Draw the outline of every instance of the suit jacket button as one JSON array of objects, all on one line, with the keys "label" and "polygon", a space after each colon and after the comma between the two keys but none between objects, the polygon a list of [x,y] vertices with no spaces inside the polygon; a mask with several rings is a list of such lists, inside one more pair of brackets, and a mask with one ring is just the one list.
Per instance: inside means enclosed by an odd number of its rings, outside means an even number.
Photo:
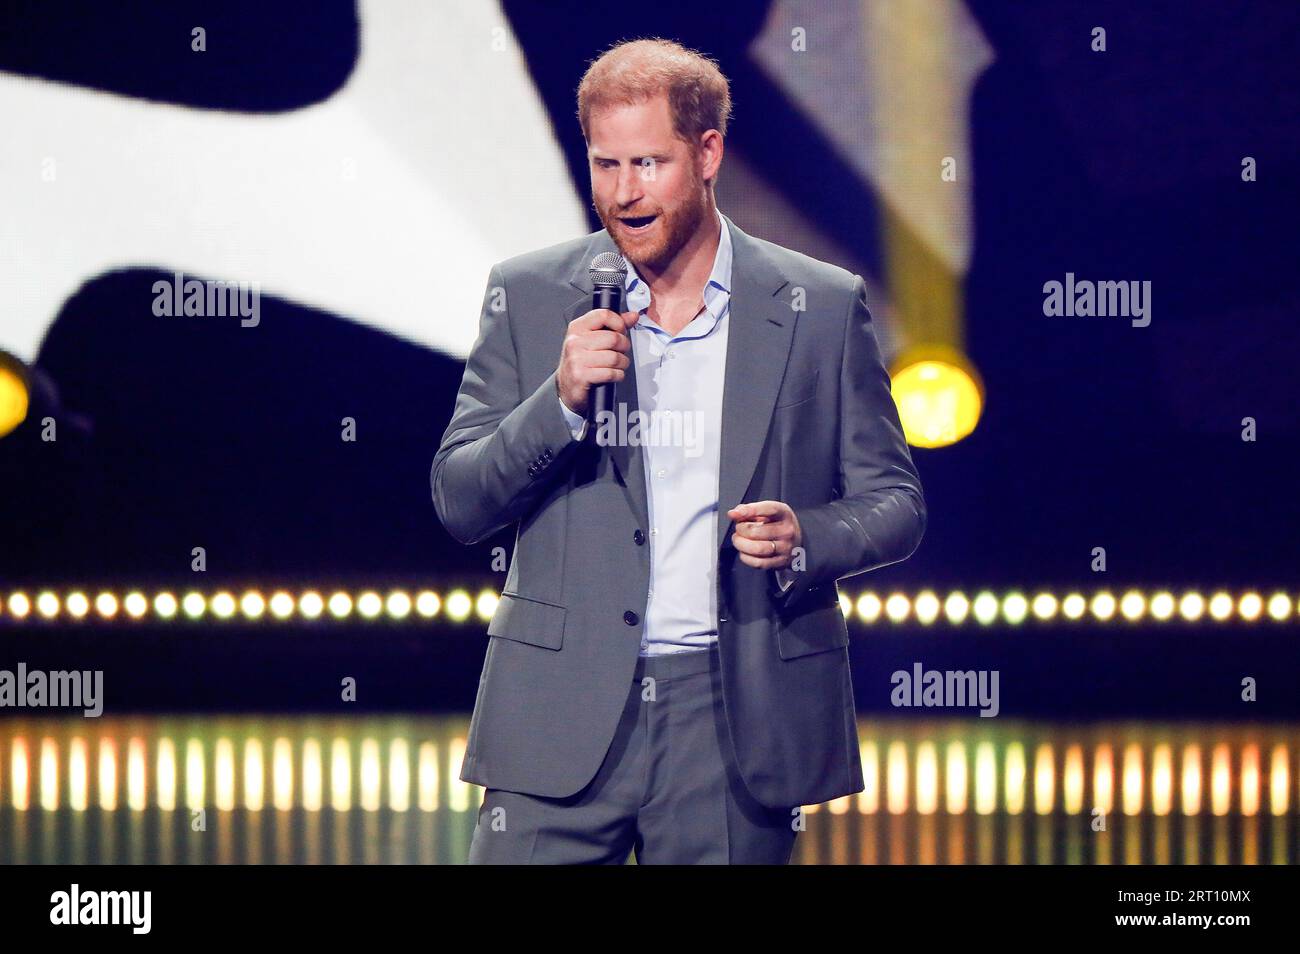
[{"label": "suit jacket button", "polygon": [[623,617],[626,624],[630,626],[634,626],[638,623],[639,619],[638,615],[634,612],[629,610],[624,613]]},{"label": "suit jacket button", "polygon": [[643,545],[645,541],[645,536],[642,530],[638,528],[634,533],[633,538],[636,545]]}]

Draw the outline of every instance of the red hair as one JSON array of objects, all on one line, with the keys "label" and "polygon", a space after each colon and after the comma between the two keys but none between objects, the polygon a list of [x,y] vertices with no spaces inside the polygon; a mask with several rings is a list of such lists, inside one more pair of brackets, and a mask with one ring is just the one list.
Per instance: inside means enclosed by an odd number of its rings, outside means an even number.
[{"label": "red hair", "polygon": [[578,87],[578,117],[585,139],[590,143],[590,119],[593,113],[613,106],[636,105],[666,93],[676,135],[695,149],[704,131],[716,129],[724,138],[731,111],[729,82],[712,59],[670,40],[651,38],[625,41],[613,46],[591,63]]}]

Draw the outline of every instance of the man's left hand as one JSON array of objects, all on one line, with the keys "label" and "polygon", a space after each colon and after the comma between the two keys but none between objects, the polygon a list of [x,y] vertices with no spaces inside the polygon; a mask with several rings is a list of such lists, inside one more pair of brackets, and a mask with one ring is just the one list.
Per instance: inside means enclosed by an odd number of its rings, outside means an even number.
[{"label": "man's left hand", "polygon": [[742,562],[749,566],[761,569],[780,569],[791,565],[793,552],[802,542],[801,528],[793,510],[784,502],[768,500],[741,504],[726,513],[735,525],[730,539]]}]

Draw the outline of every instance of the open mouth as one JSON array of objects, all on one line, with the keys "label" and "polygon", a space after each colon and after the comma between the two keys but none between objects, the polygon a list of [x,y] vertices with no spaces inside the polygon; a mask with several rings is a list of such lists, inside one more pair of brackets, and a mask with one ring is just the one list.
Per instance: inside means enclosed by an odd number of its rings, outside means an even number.
[{"label": "open mouth", "polygon": [[658,217],[657,215],[652,215],[648,216],[621,218],[620,221],[627,230],[631,231],[642,231],[648,228]]}]

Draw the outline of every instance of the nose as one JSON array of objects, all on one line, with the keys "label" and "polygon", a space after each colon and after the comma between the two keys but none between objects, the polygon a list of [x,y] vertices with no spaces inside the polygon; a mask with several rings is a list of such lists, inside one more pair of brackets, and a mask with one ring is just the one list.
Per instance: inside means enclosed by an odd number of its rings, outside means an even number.
[{"label": "nose", "polygon": [[642,187],[644,180],[639,167],[630,163],[620,167],[615,198],[616,203],[622,208],[626,208],[642,196],[643,192]]}]

